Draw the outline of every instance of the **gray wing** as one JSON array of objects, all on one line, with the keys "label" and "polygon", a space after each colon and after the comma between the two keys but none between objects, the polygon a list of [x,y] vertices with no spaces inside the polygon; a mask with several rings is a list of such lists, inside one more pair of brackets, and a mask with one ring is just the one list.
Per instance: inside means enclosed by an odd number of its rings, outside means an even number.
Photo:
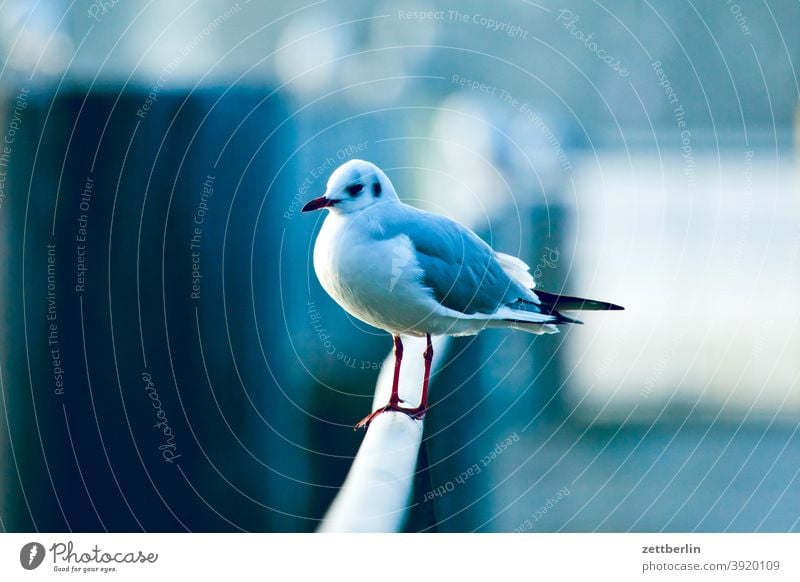
[{"label": "gray wing", "polygon": [[424,284],[431,288],[436,299],[446,307],[466,314],[483,313],[493,313],[499,306],[523,299],[530,299],[532,293],[509,276],[498,262],[492,248],[469,229],[448,218],[423,211],[402,204],[402,210],[384,214],[381,221],[386,239],[403,234],[407,235],[416,249],[419,263],[424,272]]}]

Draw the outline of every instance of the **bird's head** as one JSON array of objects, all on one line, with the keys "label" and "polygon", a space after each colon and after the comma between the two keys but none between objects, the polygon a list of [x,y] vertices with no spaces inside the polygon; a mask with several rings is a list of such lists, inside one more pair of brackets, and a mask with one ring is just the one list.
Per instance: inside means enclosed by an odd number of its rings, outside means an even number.
[{"label": "bird's head", "polygon": [[382,170],[370,162],[355,159],[347,162],[338,167],[331,175],[328,181],[325,195],[310,201],[303,207],[302,212],[306,212],[326,208],[337,213],[346,214],[362,210],[376,203],[386,200],[397,200],[397,195],[389,179]]}]

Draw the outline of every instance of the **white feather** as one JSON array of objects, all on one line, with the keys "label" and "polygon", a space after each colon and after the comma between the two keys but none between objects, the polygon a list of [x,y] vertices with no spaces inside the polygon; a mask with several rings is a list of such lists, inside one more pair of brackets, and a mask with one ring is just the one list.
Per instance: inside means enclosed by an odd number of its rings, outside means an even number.
[{"label": "white feather", "polygon": [[[525,262],[518,258],[507,254],[494,251],[498,262],[506,273],[513,279],[528,289],[534,289],[536,285],[535,281],[530,273],[530,268]],[[539,302],[537,297],[536,303]]]}]

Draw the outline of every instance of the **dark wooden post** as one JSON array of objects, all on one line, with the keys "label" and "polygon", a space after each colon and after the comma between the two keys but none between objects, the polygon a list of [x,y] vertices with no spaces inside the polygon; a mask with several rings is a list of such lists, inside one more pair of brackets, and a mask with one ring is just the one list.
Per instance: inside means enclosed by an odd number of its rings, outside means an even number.
[{"label": "dark wooden post", "polygon": [[3,256],[0,301],[3,328],[0,358],[3,385],[2,420],[13,440],[1,462],[7,479],[2,516],[9,531],[310,530],[315,524],[306,513],[310,493],[304,406],[308,389],[299,383],[286,334],[305,313],[292,290],[302,285],[303,272],[285,266],[305,256],[302,228],[289,229],[282,215],[291,211],[294,192],[293,125],[279,96],[264,100],[265,90],[237,89],[160,93],[154,101],[146,92],[30,94],[8,167],[8,180],[0,216]]}]

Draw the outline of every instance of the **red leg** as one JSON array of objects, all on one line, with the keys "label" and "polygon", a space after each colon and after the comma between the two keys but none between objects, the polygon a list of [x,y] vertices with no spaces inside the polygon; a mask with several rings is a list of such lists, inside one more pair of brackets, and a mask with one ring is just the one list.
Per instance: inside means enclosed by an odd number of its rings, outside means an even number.
[{"label": "red leg", "polygon": [[422,394],[419,409],[420,407],[423,416],[427,408],[428,398],[428,390],[433,354],[433,348],[430,334],[426,334],[427,346],[423,355],[425,364]]},{"label": "red leg", "polygon": [[394,344],[395,364],[392,390],[389,402],[390,405],[397,405],[402,401],[399,397],[399,379],[403,353],[403,345],[400,336],[397,334],[394,338]]},{"label": "red leg", "polygon": [[423,355],[425,364],[422,393],[420,405],[414,408],[406,408],[399,406],[402,401],[399,397],[399,379],[400,365],[402,360],[403,348],[402,343],[399,336],[395,336],[395,367],[392,391],[389,402],[386,406],[378,409],[360,421],[355,427],[355,429],[368,427],[371,421],[380,414],[386,411],[392,410],[405,413],[416,419],[421,419],[424,417],[427,407],[429,379],[433,355],[433,350],[430,334],[427,334],[427,346]]}]

